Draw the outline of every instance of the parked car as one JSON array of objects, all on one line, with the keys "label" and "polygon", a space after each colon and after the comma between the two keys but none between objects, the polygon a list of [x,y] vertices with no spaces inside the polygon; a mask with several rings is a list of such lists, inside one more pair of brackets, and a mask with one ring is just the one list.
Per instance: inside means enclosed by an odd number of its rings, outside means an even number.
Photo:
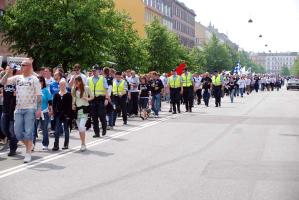
[{"label": "parked car", "polygon": [[287,83],[287,87],[286,85],[287,89],[287,90],[292,89],[299,89],[299,79],[290,79]]}]

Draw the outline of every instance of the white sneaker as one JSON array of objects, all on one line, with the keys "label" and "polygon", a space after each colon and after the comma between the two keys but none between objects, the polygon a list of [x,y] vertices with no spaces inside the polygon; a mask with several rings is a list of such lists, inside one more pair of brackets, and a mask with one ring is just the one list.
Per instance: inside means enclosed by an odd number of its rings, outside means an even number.
[{"label": "white sneaker", "polygon": [[81,145],[80,151],[82,152],[86,151],[86,145]]},{"label": "white sneaker", "polygon": [[25,155],[24,162],[24,163],[28,163],[31,162],[31,154],[26,153]]},{"label": "white sneaker", "polygon": [[47,146],[43,146],[42,149],[42,150],[47,151],[48,151],[48,147]]}]

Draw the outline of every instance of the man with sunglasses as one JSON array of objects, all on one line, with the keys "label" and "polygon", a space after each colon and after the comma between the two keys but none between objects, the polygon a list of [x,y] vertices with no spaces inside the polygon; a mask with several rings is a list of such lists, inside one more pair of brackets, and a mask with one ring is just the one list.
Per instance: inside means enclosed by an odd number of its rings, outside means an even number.
[{"label": "man with sunglasses", "polygon": [[24,163],[27,163],[31,161],[31,154],[32,148],[33,134],[35,119],[41,117],[41,88],[39,80],[33,73],[32,60],[26,58],[21,65],[22,70],[22,74],[8,78],[9,74],[11,74],[11,68],[7,69],[5,74],[1,80],[0,79],[1,84],[6,85],[8,81],[16,85],[16,99],[15,120],[14,128],[15,134],[18,140],[23,142],[26,148]]},{"label": "man with sunglasses", "polygon": [[73,70],[72,75],[70,79],[69,84],[70,88],[72,88],[75,80],[79,75],[82,78],[84,85],[88,85],[88,83],[86,75],[85,76],[82,72],[81,74],[81,66],[80,64],[76,64],[73,66]]}]

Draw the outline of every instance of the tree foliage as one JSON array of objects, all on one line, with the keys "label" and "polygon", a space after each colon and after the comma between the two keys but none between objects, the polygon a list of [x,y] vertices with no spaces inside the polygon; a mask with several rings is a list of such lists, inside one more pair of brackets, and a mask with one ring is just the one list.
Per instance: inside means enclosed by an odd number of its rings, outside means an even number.
[{"label": "tree foliage", "polygon": [[149,59],[149,64],[148,71],[155,70],[161,72],[167,72],[176,67],[179,63],[181,59],[182,53],[184,53],[178,39],[177,35],[171,32],[156,19],[150,25],[145,28],[147,36],[146,41],[146,50],[148,51]]},{"label": "tree foliage", "polygon": [[4,42],[10,45],[12,50],[17,54],[25,54],[31,57],[35,60],[35,66],[55,66],[61,63],[65,67],[75,63],[80,63],[84,66],[88,66],[98,63],[109,61],[115,62],[118,70],[132,69],[143,73],[154,70],[161,72],[168,72],[177,66],[182,60],[186,61],[187,65],[192,72],[201,72],[217,70],[224,70],[231,71],[239,60],[242,66],[252,67],[252,72],[261,73],[265,71],[263,67],[255,64],[251,61],[248,53],[244,51],[238,51],[225,44],[221,43],[214,34],[208,43],[201,49],[196,48],[192,49],[184,47],[180,44],[178,36],[174,33],[170,31],[156,19],[149,25],[145,27],[147,36],[144,40],[138,36],[137,32],[133,27],[134,23],[126,13],[117,12],[114,8],[114,0],[18,0],[13,6],[7,9],[5,15],[0,18],[0,32],[4,32]]},{"label": "tree foliage", "polygon": [[133,22],[126,13],[118,13],[116,20],[118,21],[117,26],[111,33],[113,36],[113,40],[111,44],[110,50],[111,60],[117,63],[117,69],[122,71],[130,68],[138,71],[143,68],[146,68],[147,64],[147,53],[144,47],[144,43],[138,35],[137,31],[133,27]]},{"label": "tree foliage", "polygon": [[19,54],[25,54],[33,58],[37,65],[54,65],[62,62],[64,66],[78,62],[85,64],[93,64],[105,57],[106,48],[111,40],[110,33],[116,27],[115,12],[112,0],[63,0],[59,1],[39,0],[18,0],[14,6],[8,8],[4,16],[1,20],[0,29],[4,33],[4,42],[8,43],[13,51]]},{"label": "tree foliage", "polygon": [[297,58],[294,64],[291,69],[291,75],[297,77],[299,77],[299,58]]},{"label": "tree foliage", "polygon": [[229,51],[225,44],[221,44],[218,39],[215,35],[213,35],[210,41],[204,47],[203,51],[206,62],[207,69],[210,71],[217,70],[221,71],[222,70],[231,70],[232,66],[234,65],[232,61],[231,56],[229,53]]},{"label": "tree foliage", "polygon": [[282,76],[290,76],[291,73],[290,72],[289,68],[287,66],[283,66],[280,73]]}]

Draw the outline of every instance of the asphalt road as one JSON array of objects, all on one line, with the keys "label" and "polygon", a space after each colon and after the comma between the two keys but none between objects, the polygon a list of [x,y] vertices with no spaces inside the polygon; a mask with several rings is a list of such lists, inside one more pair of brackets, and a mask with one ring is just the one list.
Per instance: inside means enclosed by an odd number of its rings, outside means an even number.
[{"label": "asphalt road", "polygon": [[[226,96],[221,108],[216,108],[211,102],[211,107],[196,106],[193,113],[185,113],[173,116],[166,112],[162,113],[161,118],[144,121],[136,118],[129,119],[128,126],[122,126],[120,121],[115,130],[109,131],[107,137],[96,140],[91,138],[92,132],[88,132],[88,151],[82,153],[77,151],[79,147],[78,133],[72,132],[70,145],[72,149],[65,152],[61,151],[57,153],[47,152],[42,152],[40,144],[36,147],[36,151],[33,155],[34,161],[29,164],[22,164],[23,158],[20,154],[14,158],[8,158],[4,152],[0,152],[0,200],[57,200],[68,199],[77,200],[81,199],[126,200],[180,200],[184,199],[191,200],[299,200],[299,91],[282,91],[255,93],[242,99],[237,97],[235,104],[230,103]],[[164,105],[163,110],[167,112],[168,106]]]}]

